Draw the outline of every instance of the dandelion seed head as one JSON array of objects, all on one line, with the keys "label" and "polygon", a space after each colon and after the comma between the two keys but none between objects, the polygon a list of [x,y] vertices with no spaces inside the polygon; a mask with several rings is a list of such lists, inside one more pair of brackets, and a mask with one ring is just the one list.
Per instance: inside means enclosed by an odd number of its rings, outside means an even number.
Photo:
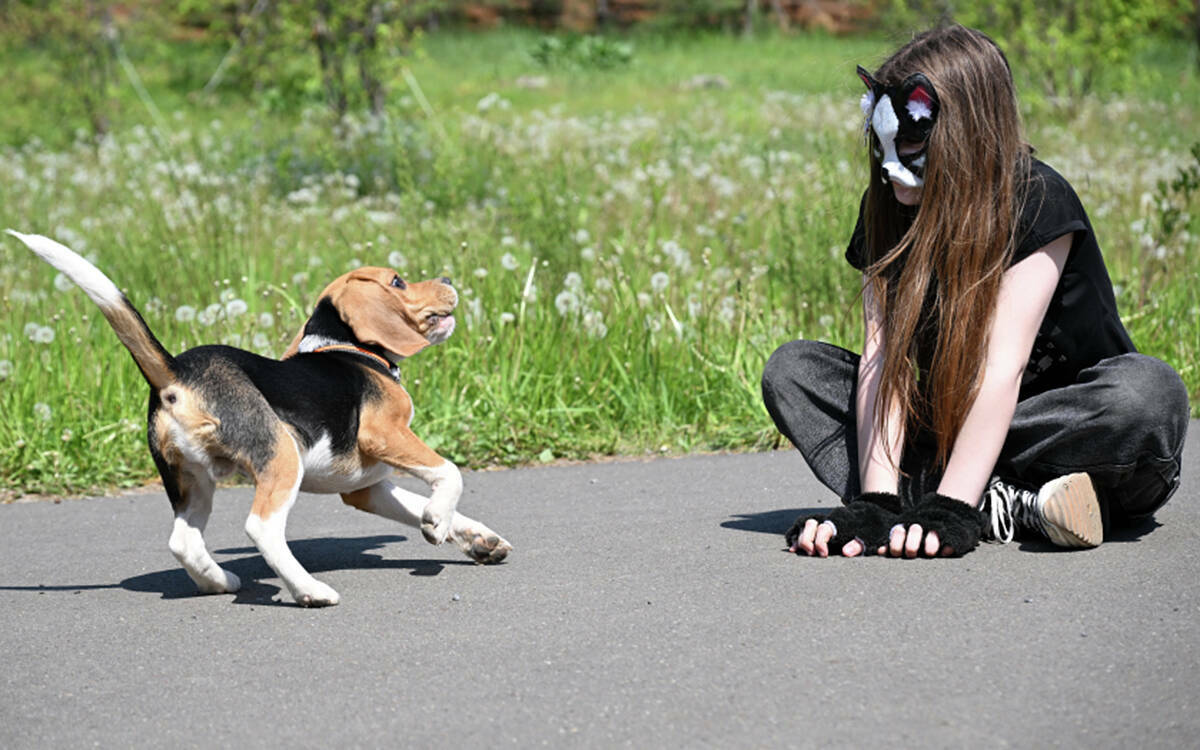
[{"label": "dandelion seed head", "polygon": [[42,325],[32,322],[26,324],[23,330],[25,337],[31,341],[34,341]]},{"label": "dandelion seed head", "polygon": [[34,342],[40,344],[49,344],[53,342],[55,338],[55,333],[54,329],[47,326],[44,326],[39,328],[34,337]]},{"label": "dandelion seed head", "polygon": [[43,422],[47,422],[51,419],[52,413],[51,407],[47,404],[43,402],[36,402],[33,407],[33,413],[36,419]]},{"label": "dandelion seed head", "polygon": [[579,299],[572,291],[563,291],[556,296],[555,301],[555,305],[561,317],[565,316],[576,311],[579,306]]},{"label": "dandelion seed head", "polygon": [[67,277],[63,274],[59,272],[54,278],[53,282],[56,289],[60,292],[66,292],[74,287],[74,283]]},{"label": "dandelion seed head", "polygon": [[510,312],[502,312],[499,316],[499,320],[501,324],[512,324],[515,320],[515,315]]},{"label": "dandelion seed head", "polygon": [[254,334],[252,341],[252,346],[257,350],[262,351],[267,349],[270,345],[270,341],[268,336],[261,332],[259,332]]},{"label": "dandelion seed head", "polygon": [[657,271],[651,277],[650,282],[652,291],[657,294],[660,294],[666,290],[670,282],[669,276],[665,272]]},{"label": "dandelion seed head", "polygon": [[397,250],[389,252],[388,259],[388,264],[393,268],[399,269],[407,267],[407,260],[403,253]]},{"label": "dandelion seed head", "polygon": [[196,317],[196,310],[194,307],[187,305],[182,305],[175,310],[174,316],[176,321],[184,323],[193,321]]},{"label": "dandelion seed head", "polygon": [[273,326],[275,322],[275,319],[273,314],[269,312],[263,312],[258,315],[257,322],[258,326],[264,328],[269,328]]},{"label": "dandelion seed head", "polygon": [[515,270],[520,266],[515,256],[511,253],[506,253],[501,256],[500,262],[502,267],[507,270],[511,271]]},{"label": "dandelion seed head", "polygon": [[13,369],[13,363],[9,360],[5,359],[0,361],[0,381],[6,380],[12,375]]}]

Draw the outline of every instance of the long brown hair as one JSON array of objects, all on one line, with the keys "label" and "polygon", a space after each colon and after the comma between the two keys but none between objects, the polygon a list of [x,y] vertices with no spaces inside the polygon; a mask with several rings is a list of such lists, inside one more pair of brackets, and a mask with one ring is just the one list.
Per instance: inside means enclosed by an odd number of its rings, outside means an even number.
[{"label": "long brown hair", "polygon": [[1001,279],[1011,257],[1031,156],[1023,136],[1015,89],[1006,58],[996,44],[983,33],[960,26],[948,26],[921,33],[890,57],[874,75],[884,85],[896,85],[915,72],[923,73],[934,84],[941,108],[929,138],[921,203],[907,232],[902,208],[883,179],[880,162],[871,149],[871,179],[865,206],[867,273],[876,298],[885,306],[883,326],[885,352],[875,413],[878,427],[886,434],[889,404],[896,403],[906,427],[922,426],[932,431],[937,443],[937,463],[943,467],[979,388]]}]

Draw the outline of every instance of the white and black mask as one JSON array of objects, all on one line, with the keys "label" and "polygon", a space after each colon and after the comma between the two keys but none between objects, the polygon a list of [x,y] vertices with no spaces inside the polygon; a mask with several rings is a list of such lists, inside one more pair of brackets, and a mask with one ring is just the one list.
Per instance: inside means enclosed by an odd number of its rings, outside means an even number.
[{"label": "white and black mask", "polygon": [[[928,139],[939,112],[939,101],[933,85],[925,75],[916,72],[897,86],[884,86],[874,79],[867,70],[858,65],[857,73],[869,89],[861,101],[868,131],[873,134],[872,144],[876,157],[880,160],[885,183],[893,180],[905,186],[914,188],[922,186]],[[922,143],[921,148],[914,153],[898,155],[897,142]]]}]

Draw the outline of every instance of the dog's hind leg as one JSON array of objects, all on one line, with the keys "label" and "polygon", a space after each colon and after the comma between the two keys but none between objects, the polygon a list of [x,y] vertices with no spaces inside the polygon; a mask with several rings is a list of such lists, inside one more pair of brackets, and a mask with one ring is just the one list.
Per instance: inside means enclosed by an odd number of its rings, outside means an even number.
[{"label": "dog's hind leg", "polygon": [[273,451],[271,457],[255,468],[256,491],[250,514],[246,520],[245,530],[268,564],[282,580],[298,604],[308,607],[330,606],[339,603],[339,595],[334,589],[316,579],[304,569],[288,548],[285,536],[285,528],[288,515],[297,496],[303,475],[303,468],[299,449],[293,437],[280,422],[277,426]]},{"label": "dog's hind leg", "polygon": [[[399,487],[390,481],[384,480],[370,487],[342,495],[343,502],[356,508],[418,528],[422,526],[426,508],[430,499]],[[450,521],[449,538],[454,541],[465,554],[480,563],[489,564],[501,562],[512,549],[512,545],[485,525],[454,511]]]},{"label": "dog's hind leg", "polygon": [[200,590],[205,593],[232,593],[240,588],[240,580],[235,574],[219,567],[207,550],[202,535],[212,509],[214,482],[207,474],[180,474],[176,480],[178,500],[174,497],[175,520],[168,544],[171,551]]}]

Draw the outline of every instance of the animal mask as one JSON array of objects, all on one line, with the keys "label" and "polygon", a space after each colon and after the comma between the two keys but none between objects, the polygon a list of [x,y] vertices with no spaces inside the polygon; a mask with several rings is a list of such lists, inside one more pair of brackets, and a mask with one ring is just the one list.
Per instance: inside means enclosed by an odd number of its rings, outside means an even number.
[{"label": "animal mask", "polygon": [[[858,65],[857,73],[869,89],[860,100],[868,131],[873,132],[873,147],[876,157],[880,159],[885,183],[892,180],[909,187],[922,187],[928,139],[939,112],[939,100],[933,85],[925,75],[916,72],[897,86],[885,86],[875,80],[867,70]],[[921,143],[921,148],[914,153],[898,155],[897,141]]]}]

